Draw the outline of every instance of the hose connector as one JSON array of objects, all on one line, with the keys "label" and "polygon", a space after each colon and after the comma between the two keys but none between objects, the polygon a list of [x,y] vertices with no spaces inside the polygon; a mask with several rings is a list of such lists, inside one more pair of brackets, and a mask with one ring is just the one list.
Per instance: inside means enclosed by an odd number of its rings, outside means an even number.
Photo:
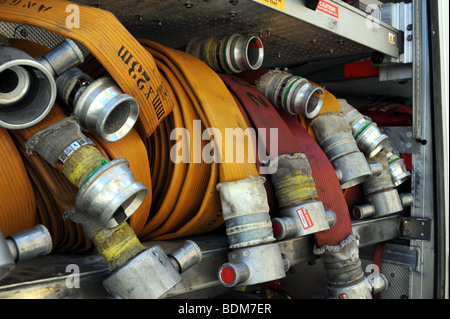
[{"label": "hose connector", "polygon": [[40,224],[32,228],[9,236],[5,239],[0,229],[0,280],[6,277],[15,267],[15,263],[31,259],[48,254],[51,252],[53,245],[51,236],[48,230],[45,226]]},{"label": "hose connector", "polygon": [[55,79],[69,69],[74,67],[80,64],[84,61],[84,56],[79,46],[72,40],[68,38],[65,38],[64,41],[46,53],[36,59],[53,75]]},{"label": "hose connector", "polygon": [[0,126],[9,129],[22,129],[30,127],[38,123],[45,118],[53,107],[56,97],[56,85],[53,76],[47,69],[47,68],[26,53],[18,49],[10,47],[0,47]]},{"label": "hose connector", "polygon": [[359,236],[352,233],[338,245],[334,246],[325,245],[318,248],[314,248],[314,254],[319,256],[323,263],[328,283],[328,298],[335,299],[372,299],[372,294],[382,291],[388,287],[388,282],[386,276],[379,274],[373,275],[369,278],[365,278],[359,255],[358,244]]},{"label": "hose connector", "polygon": [[188,241],[168,256],[158,244],[145,250],[114,271],[108,278],[103,281],[103,285],[110,294],[117,296],[123,299],[156,299],[161,297],[182,280],[181,274],[192,266],[200,262],[202,254],[196,243],[192,241]]},{"label": "hose connector", "polygon": [[399,194],[392,181],[387,157],[383,149],[378,155],[368,161],[376,161],[383,165],[383,171],[378,175],[373,175],[366,180],[362,184],[364,195],[364,200],[365,204],[355,206],[352,210],[353,216],[358,219],[369,218],[367,217],[376,218],[391,215],[403,211],[404,207],[410,206],[413,202],[413,198],[411,194],[407,193],[400,195]]},{"label": "hose connector", "polygon": [[293,115],[298,115],[310,119],[314,118],[320,111],[323,105],[325,93],[322,88],[311,83],[306,79],[299,76],[295,76],[287,72],[278,70],[271,70],[259,78],[255,84],[256,88],[265,95],[268,100],[276,107],[284,110]]},{"label": "hose connector", "polygon": [[303,236],[326,230],[333,226],[336,221],[336,216],[331,210],[325,209],[323,203],[317,200],[317,192],[312,175],[312,171],[306,156],[301,153],[296,154],[285,154],[279,156],[269,163],[269,165],[276,165],[277,169],[275,173],[271,174],[271,179],[280,210],[278,211],[277,218],[272,219],[273,232],[277,240]]},{"label": "hose connector", "polygon": [[229,245],[232,250],[228,256],[229,262],[233,264],[245,264],[248,269],[248,275],[243,275],[245,271],[238,275],[241,280],[227,280],[225,274],[234,269],[247,269],[243,266],[229,267],[225,264],[221,266],[218,273],[219,281],[226,286],[254,284],[279,279],[285,277],[285,262],[279,247],[274,238],[266,193],[264,185],[265,177],[250,177],[238,181],[218,183],[217,187],[219,191],[222,205],[222,209]]},{"label": "hose connector", "polygon": [[329,159],[335,170],[341,185],[342,189],[345,189],[360,184],[374,173],[380,171],[379,165],[370,166],[365,156],[359,149],[353,136],[349,125],[342,113],[336,112],[329,112],[318,115],[309,123],[313,129],[316,138],[319,144]]},{"label": "hose connector", "polygon": [[115,227],[130,217],[144,201],[148,191],[144,184],[136,181],[126,159],[116,159],[109,161],[103,156],[92,141],[81,133],[81,129],[78,123],[72,118],[66,118],[47,127],[33,135],[26,143],[27,153],[37,153],[49,163],[60,170],[79,190],[75,200],[76,209],[86,212],[99,219],[103,226],[109,228]]},{"label": "hose connector", "polygon": [[66,70],[75,66],[83,62],[84,58],[83,54],[77,44],[72,39],[65,39],[62,43],[50,50],[40,57],[33,58],[26,53],[18,49],[10,47],[0,47],[0,126],[10,129],[22,129],[30,127],[36,124],[46,117],[52,108],[56,99],[57,93],[55,78]]},{"label": "hose connector", "polygon": [[347,120],[351,128],[353,136],[355,139],[359,149],[370,159],[379,153],[383,147],[383,143],[388,139],[387,135],[381,132],[376,123],[372,121],[369,117],[362,115],[357,109],[353,107],[344,99],[338,99],[338,102],[343,114]]},{"label": "hose connector", "polygon": [[178,248],[167,255],[158,244],[147,249],[139,240],[129,224],[125,222],[113,228],[104,228],[97,218],[84,212],[75,209],[65,212],[65,217],[70,219],[76,223],[82,225],[86,234],[93,242],[98,252],[106,261],[111,273],[103,282],[103,286],[111,295],[124,299],[158,299],[182,280],[181,274],[200,262],[202,258],[202,252],[198,245],[192,240],[187,240]]},{"label": "hose connector", "polygon": [[411,178],[411,173],[407,170],[403,159],[399,156],[397,152],[393,151],[391,151],[386,154],[388,162],[390,175],[391,175],[392,181],[395,187],[397,187],[405,182]]},{"label": "hose connector", "polygon": [[111,77],[104,77],[94,80],[77,68],[72,68],[57,78],[56,82],[58,93],[58,97],[72,111],[74,116],[78,118],[82,127],[89,131],[95,132],[104,140],[108,142],[114,142],[126,136],[134,126],[138,118],[139,112],[139,105],[137,100],[133,97],[124,93]]},{"label": "hose connector", "polygon": [[193,38],[188,44],[185,51],[204,62],[217,72],[229,74],[234,73],[239,73],[246,70],[256,70],[260,68],[264,59],[264,49],[263,44],[260,38],[256,36],[246,36],[239,34],[233,34],[220,37],[212,37],[205,39]]}]

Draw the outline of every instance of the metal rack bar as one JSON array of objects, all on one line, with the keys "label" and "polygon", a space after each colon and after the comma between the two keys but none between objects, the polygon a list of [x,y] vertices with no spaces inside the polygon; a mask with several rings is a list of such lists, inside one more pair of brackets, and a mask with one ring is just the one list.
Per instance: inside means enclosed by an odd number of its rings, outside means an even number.
[{"label": "metal rack bar", "polygon": [[[317,10],[312,10],[305,6],[305,0],[288,0],[282,1],[252,0],[252,1],[271,8],[330,32],[363,45],[397,59],[400,53],[400,46],[402,45],[400,31],[374,18],[367,13],[353,7],[341,1],[330,0],[324,1],[319,1]],[[275,1],[279,5],[272,5]]]}]

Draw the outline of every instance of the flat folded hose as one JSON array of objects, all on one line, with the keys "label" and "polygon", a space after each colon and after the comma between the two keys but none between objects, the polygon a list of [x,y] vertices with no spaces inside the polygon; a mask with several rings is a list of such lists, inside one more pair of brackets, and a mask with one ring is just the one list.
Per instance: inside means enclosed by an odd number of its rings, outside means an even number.
[{"label": "flat folded hose", "polygon": [[[347,205],[335,171],[325,154],[315,140],[301,124],[297,118],[282,110],[276,110],[260,91],[238,76],[220,75],[242,106],[250,121],[249,126],[256,128],[278,128],[278,154],[304,153],[308,159],[317,191],[318,200],[323,202],[325,208],[331,209],[335,212],[337,220],[335,225],[326,231],[314,233],[316,243],[319,247],[323,245],[337,245],[352,233],[350,217]],[[321,112],[329,112],[336,109],[336,104],[329,102],[331,97],[329,97],[325,107]],[[270,154],[270,139],[266,137],[265,142],[267,154]],[[269,195],[271,190],[266,187]],[[271,207],[272,212],[275,207]],[[270,198],[275,196],[271,194]]]}]

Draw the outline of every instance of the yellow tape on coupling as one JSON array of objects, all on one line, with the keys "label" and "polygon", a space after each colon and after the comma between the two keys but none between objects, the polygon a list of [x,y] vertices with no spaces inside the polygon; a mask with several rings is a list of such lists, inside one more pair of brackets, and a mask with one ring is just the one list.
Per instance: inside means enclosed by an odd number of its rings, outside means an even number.
[{"label": "yellow tape on coupling", "polygon": [[317,200],[317,193],[314,181],[311,175],[298,174],[300,175],[288,175],[284,178],[274,183],[274,188],[277,199],[280,207],[284,207],[292,205],[298,203],[310,200]]},{"label": "yellow tape on coupling", "polygon": [[145,248],[138,239],[132,228],[131,228],[127,222],[124,222],[117,227],[110,229],[104,229],[95,235],[92,240],[97,249],[99,254],[104,258],[111,270],[116,269],[125,264],[129,260],[145,249]]},{"label": "yellow tape on coupling", "polygon": [[87,145],[77,150],[67,159],[62,168],[62,172],[73,184],[79,188],[83,185],[85,181],[89,178],[96,169],[102,166],[105,158],[100,152],[94,145]]}]

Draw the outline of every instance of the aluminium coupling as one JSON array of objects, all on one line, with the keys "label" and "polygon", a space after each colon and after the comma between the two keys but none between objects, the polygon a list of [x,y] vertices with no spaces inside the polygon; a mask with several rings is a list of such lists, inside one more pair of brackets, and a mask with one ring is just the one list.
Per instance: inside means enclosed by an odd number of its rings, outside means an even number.
[{"label": "aluminium coupling", "polygon": [[230,249],[232,249],[228,255],[229,262],[224,264],[219,268],[218,277],[222,285],[229,287],[237,285],[254,284],[279,279],[285,277],[287,259],[282,254],[274,236],[270,217],[266,191],[264,185],[265,177],[249,177],[235,181],[218,183],[217,188],[220,194],[223,216]]},{"label": "aluminium coupling", "polygon": [[281,240],[293,237],[298,237],[329,229],[336,223],[336,216],[331,210],[325,209],[323,203],[317,200],[317,192],[309,163],[305,154],[301,153],[294,154],[284,154],[279,156],[270,162],[269,166],[274,165],[278,169],[270,176],[279,207],[277,217],[272,219],[272,225],[274,234],[277,240]]},{"label": "aluminium coupling", "polygon": [[282,240],[291,238],[295,238],[330,229],[336,222],[336,215],[331,209],[325,209],[321,201],[310,201],[308,202],[304,202],[298,205],[295,205],[281,209],[278,213],[278,217],[272,219],[272,223],[275,237],[278,240]]},{"label": "aluminium coupling", "polygon": [[346,285],[342,286],[328,286],[328,299],[372,299],[374,294],[381,292],[389,288],[389,282],[386,276],[380,273],[370,275],[369,277],[363,277],[360,281]]},{"label": "aluminium coupling", "polygon": [[0,280],[4,278],[15,268],[15,264],[22,261],[32,259],[36,257],[46,255],[51,252],[53,245],[51,236],[47,228],[43,225],[39,224],[37,226],[9,236],[5,239],[0,229]]},{"label": "aluminium coupling", "polygon": [[95,80],[77,68],[72,68],[58,77],[56,83],[57,87],[58,97],[73,113],[74,116],[78,118],[81,126],[87,130],[95,132],[104,140],[108,142],[114,142],[126,136],[134,126],[139,116],[139,105],[137,100],[130,95],[124,93],[111,77],[102,77]]},{"label": "aluminium coupling", "polygon": [[239,34],[232,34],[219,37],[212,37],[205,39],[193,38],[188,44],[185,51],[204,62],[217,72],[229,74],[234,73],[239,73],[246,70],[256,70],[260,68],[264,59],[264,49],[263,44],[260,38],[256,36],[247,36]]},{"label": "aluminium coupling", "polygon": [[404,161],[398,154],[396,151],[389,151],[386,155],[388,160],[389,170],[394,186],[397,187],[405,182],[411,178],[411,174],[406,168]]},{"label": "aluminium coupling", "polygon": [[256,81],[255,85],[258,90],[263,93],[266,98],[276,107],[284,110],[293,115],[298,115],[310,119],[314,118],[320,111],[323,106],[325,91],[320,87],[311,83],[306,79],[281,70],[271,70],[262,76]]},{"label": "aluminium coupling", "polygon": [[56,99],[56,85],[53,76],[47,68],[26,53],[18,49],[11,47],[0,47],[0,126],[9,129],[22,129],[30,127],[42,121],[48,114],[51,110]]},{"label": "aluminium coupling", "polygon": [[323,151],[327,156],[335,170],[343,190],[344,189],[360,184],[373,174],[379,174],[382,169],[382,165],[373,161],[370,165],[364,155],[359,149],[353,136],[349,125],[342,113],[336,112],[327,112],[315,117],[310,123],[316,138]]},{"label": "aluminium coupling", "polygon": [[359,257],[359,250],[358,246],[359,236],[355,234],[351,234],[338,245],[332,246],[326,245],[314,248],[314,254],[319,255],[322,260],[327,279],[328,298],[333,299],[372,299],[372,295],[388,288],[389,284],[386,277],[383,275],[374,273],[367,277],[364,274],[361,261]]},{"label": "aluminium coupling", "polygon": [[182,280],[181,274],[193,266],[201,262],[202,256],[201,250],[194,241],[188,240],[179,248],[167,255],[159,245],[153,246],[143,251],[128,261],[123,265],[117,269],[107,278],[103,282],[105,289],[111,294],[119,297],[123,299],[155,299],[160,298]]},{"label": "aluminium coupling", "polygon": [[46,117],[51,110],[57,97],[57,90],[55,81],[55,77],[69,68],[73,67],[83,62],[84,57],[80,49],[75,42],[70,39],[65,39],[62,43],[50,50],[40,57],[33,58],[21,50],[14,48],[5,46],[0,48],[0,126],[10,129],[22,129],[30,127],[38,123]]},{"label": "aluminium coupling", "polygon": [[286,272],[290,267],[290,263],[288,257],[282,254],[278,243],[270,243],[268,244],[240,248],[232,250],[228,255],[228,262],[221,265],[218,271],[218,278],[222,285],[226,287],[243,286],[261,283],[284,278]]},{"label": "aluminium coupling", "polygon": [[381,217],[401,212],[404,208],[413,204],[413,198],[411,194],[407,193],[400,195],[394,185],[391,176],[385,151],[381,151],[378,155],[370,160],[378,161],[383,164],[384,170],[378,175],[374,175],[369,178],[362,184],[364,195],[364,200],[365,204],[358,205],[353,207],[352,211],[354,218],[361,219],[370,217],[374,218]]},{"label": "aluminium coupling", "polygon": [[383,143],[388,139],[387,135],[381,132],[376,123],[372,121],[369,117],[362,114],[355,108],[349,104],[345,99],[338,99],[338,102],[343,114],[347,120],[351,128],[352,133],[360,150],[368,157],[371,158],[378,154],[383,147]]},{"label": "aluminium coupling", "polygon": [[75,200],[75,208],[81,211],[85,211],[100,220],[104,227],[112,228],[120,224],[131,216],[143,202],[147,194],[148,190],[144,184],[136,181],[133,173],[129,168],[129,164],[126,159],[120,158],[109,161],[99,151],[93,141],[81,133],[81,129],[75,118],[66,118],[49,126],[34,134],[25,144],[28,153],[37,153],[53,166],[61,169],[62,174],[80,189]]},{"label": "aluminium coupling", "polygon": [[36,59],[43,65],[50,72],[55,79],[69,69],[74,67],[80,64],[84,61],[84,56],[79,46],[72,40],[68,38],[65,38],[64,41],[59,44],[41,56]]}]

